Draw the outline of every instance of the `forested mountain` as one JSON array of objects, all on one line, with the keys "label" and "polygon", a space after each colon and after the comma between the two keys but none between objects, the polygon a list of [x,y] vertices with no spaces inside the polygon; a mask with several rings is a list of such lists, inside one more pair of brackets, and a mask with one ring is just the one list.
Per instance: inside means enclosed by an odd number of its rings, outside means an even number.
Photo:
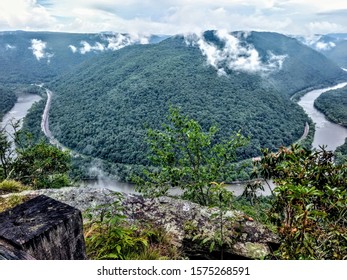
[{"label": "forested mountain", "polygon": [[332,121],[347,127],[347,86],[343,87],[344,88],[329,91],[322,94],[315,100],[314,105],[318,110],[325,114],[326,117]]},{"label": "forested mountain", "polygon": [[338,80],[342,81],[346,81],[346,74],[337,67],[337,64],[328,59],[324,56],[314,51],[310,48],[302,44],[295,39],[282,35],[274,33],[262,33],[252,32],[249,41],[254,44],[257,50],[261,53],[265,53],[269,51],[275,54],[286,55],[281,71],[274,72],[271,76],[272,81],[281,92],[285,92],[291,95],[296,92],[311,87],[322,87],[330,85]]},{"label": "forested mountain", "polygon": [[156,36],[143,36],[115,33],[84,34],[46,32],[33,32],[15,31],[13,32],[0,32],[0,83],[8,83],[12,84],[25,83],[38,83],[50,81],[54,77],[62,73],[71,69],[82,62],[96,55],[106,51],[112,51],[117,50],[125,46],[135,44],[142,44],[158,42],[164,38]]},{"label": "forested mountain", "polygon": [[347,34],[341,33],[336,33],[338,34],[316,35],[315,37],[308,40],[302,37],[300,40],[310,46],[316,50],[322,53],[331,60],[341,67],[347,68]]},{"label": "forested mountain", "polygon": [[295,91],[310,87],[327,85],[343,78],[346,74],[333,63],[317,52],[293,39],[276,33],[262,33],[254,32],[247,34],[240,32],[231,34],[209,31],[200,36],[194,35],[172,37],[155,45],[134,45],[115,52],[105,53],[84,63],[75,71],[56,80],[50,85],[55,93],[51,111],[50,125],[54,135],[67,146],[85,154],[122,163],[146,163],[146,149],[145,136],[147,127],[158,128],[164,122],[170,106],[180,107],[183,112],[196,120],[206,128],[217,123],[220,129],[219,137],[225,137],[236,130],[241,130],[243,134],[251,137],[251,143],[247,149],[243,151],[243,158],[258,155],[260,147],[268,147],[274,149],[282,145],[289,145],[301,136],[307,117],[299,106],[288,99]]}]

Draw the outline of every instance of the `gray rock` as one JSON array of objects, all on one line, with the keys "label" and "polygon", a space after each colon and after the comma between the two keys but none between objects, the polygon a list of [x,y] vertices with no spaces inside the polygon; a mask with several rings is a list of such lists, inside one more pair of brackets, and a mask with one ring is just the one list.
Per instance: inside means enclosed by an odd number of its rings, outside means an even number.
[{"label": "gray rock", "polygon": [[[218,253],[214,252],[210,253],[209,249],[202,246],[193,241],[194,235],[200,235],[212,238],[220,228],[218,217],[214,214],[218,213],[218,209],[214,208],[204,207],[192,202],[168,197],[162,197],[153,199],[145,198],[139,195],[129,194],[123,194],[122,203],[124,207],[124,213],[129,220],[143,221],[151,223],[166,230],[172,237],[172,244],[186,252],[189,257],[196,258],[213,258],[214,253],[218,259]],[[253,220],[240,211],[229,211],[224,215],[231,221],[225,223],[225,237],[233,241],[231,245],[226,247],[224,251],[229,258],[240,259],[257,259],[266,257],[270,252],[270,246],[279,242],[278,237],[263,225]],[[65,188],[61,189],[48,189],[29,192],[32,195],[43,194],[70,205],[82,211],[92,208],[99,205],[108,204],[117,200],[115,192],[108,189],[86,188]],[[198,253],[194,256],[194,252]]]},{"label": "gray rock", "polygon": [[23,251],[36,259],[49,260],[71,260],[86,259],[86,256],[81,212],[77,209],[53,199],[43,195],[40,195],[7,211],[0,213],[0,240],[19,250]]}]

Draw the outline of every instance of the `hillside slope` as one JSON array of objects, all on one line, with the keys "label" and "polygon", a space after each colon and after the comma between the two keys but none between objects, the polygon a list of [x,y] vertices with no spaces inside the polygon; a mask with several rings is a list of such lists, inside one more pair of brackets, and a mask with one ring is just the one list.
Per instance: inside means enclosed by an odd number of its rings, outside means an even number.
[{"label": "hillside slope", "polygon": [[332,85],[338,81],[345,81],[347,78],[346,74],[340,69],[336,63],[330,60],[325,56],[309,47],[292,38],[280,34],[264,32],[253,32],[248,41],[254,44],[257,50],[261,53],[265,53],[269,51],[277,55],[285,55],[286,58],[280,71],[274,72],[271,76],[271,80],[277,89],[290,95],[307,88],[318,88]]},{"label": "hillside slope", "polygon": [[72,69],[80,63],[106,51],[114,51],[128,45],[146,43],[158,42],[163,38],[156,36],[140,37],[142,36],[134,35],[115,33],[83,34],[48,32],[35,32],[13,31],[11,32],[0,32],[0,83],[12,84],[24,83],[28,84],[35,83],[47,82],[56,76]]},{"label": "hillside slope", "polygon": [[[197,38],[190,39],[180,36],[173,37],[155,45],[138,45],[125,48],[117,52],[106,53],[83,64],[77,71],[56,80],[51,86],[55,93],[51,113],[51,128],[55,136],[67,146],[85,154],[121,163],[147,163],[146,156],[147,147],[145,141],[146,127],[159,128],[165,120],[170,105],[180,107],[183,113],[199,121],[206,129],[210,126],[216,124],[220,127],[220,138],[229,135],[234,131],[241,129],[242,133],[251,137],[251,145],[243,151],[243,157],[258,155],[260,147],[268,147],[273,150],[282,145],[288,145],[298,139],[302,134],[307,117],[299,106],[290,101],[289,97],[295,90],[326,83],[332,83],[336,80],[342,78],[345,73],[319,53],[290,38],[274,33],[253,33],[244,40],[241,35],[235,42],[237,56],[225,48],[230,46],[229,37],[216,36],[215,32],[206,32],[203,37],[205,45]],[[210,47],[217,54],[226,54],[225,60],[209,60],[208,53],[203,51],[203,47]],[[325,64],[303,62],[299,64],[305,57]],[[252,55],[256,56],[257,51],[258,59],[254,65]],[[255,48],[248,43],[253,41]],[[238,64],[238,68],[231,67]]]},{"label": "hillside slope", "polygon": [[332,61],[341,67],[347,68],[347,33],[335,33],[337,34],[332,33],[332,34],[321,35],[317,35],[312,39],[308,40],[302,37],[298,39],[300,40],[314,49],[320,52]]}]

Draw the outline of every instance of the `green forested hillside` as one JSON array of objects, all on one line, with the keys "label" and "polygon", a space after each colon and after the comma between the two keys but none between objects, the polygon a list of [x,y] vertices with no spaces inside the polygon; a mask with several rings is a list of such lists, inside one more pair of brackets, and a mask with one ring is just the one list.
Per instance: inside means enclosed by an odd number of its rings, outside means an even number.
[{"label": "green forested hillside", "polygon": [[347,68],[347,40],[345,40],[337,42],[335,47],[323,53],[327,56],[327,57],[333,61],[335,61],[338,65],[342,67]]},{"label": "green forested hillside", "polygon": [[14,105],[17,99],[17,98],[14,92],[6,88],[0,86],[0,121],[3,117],[5,113],[6,114]]},{"label": "green forested hillside", "polygon": [[318,88],[334,84],[337,80],[344,81],[347,79],[346,73],[345,73],[333,62],[309,47],[292,38],[276,33],[272,33],[252,32],[251,36],[247,39],[250,43],[254,44],[259,52],[264,55],[270,50],[274,54],[286,55],[286,59],[283,64],[281,71],[274,72],[271,76],[270,80],[280,91],[291,95],[299,91],[309,88]]},{"label": "green forested hillside", "polygon": [[[34,32],[15,31],[11,32],[0,32],[0,83],[7,84],[26,84],[47,82],[58,75],[70,70],[80,63],[105,51],[114,51],[126,45],[138,43],[141,38],[131,37],[130,35],[117,33],[83,34],[48,32]],[[156,36],[148,37],[148,42],[158,42],[163,38]]]},{"label": "green forested hillside", "polygon": [[322,94],[315,100],[314,105],[317,109],[325,114],[327,118],[334,122],[342,125],[347,127],[347,85],[343,88],[329,91]]},{"label": "green forested hillside", "polygon": [[324,47],[319,50],[319,51],[323,53],[328,58],[333,61],[341,67],[346,68],[347,68],[347,35],[346,33],[343,33],[339,34],[328,34],[321,37],[318,43],[324,43],[320,45]]},{"label": "green forested hillside", "polygon": [[264,76],[240,71],[229,71],[228,75],[218,76],[215,69],[207,64],[205,58],[197,46],[187,46],[183,37],[173,37],[155,45],[138,45],[125,48],[117,52],[105,54],[85,63],[75,72],[60,78],[50,85],[55,93],[51,111],[50,125],[54,135],[67,146],[85,154],[122,163],[146,163],[146,148],[145,137],[147,127],[157,128],[164,122],[170,106],[180,107],[182,112],[199,121],[205,128],[216,124],[220,129],[220,137],[225,137],[236,130],[241,130],[243,134],[251,137],[251,144],[243,151],[243,158],[257,155],[261,147],[268,147],[274,149],[282,145],[289,145],[301,136],[307,117],[299,106],[289,100],[290,90],[279,92]]}]

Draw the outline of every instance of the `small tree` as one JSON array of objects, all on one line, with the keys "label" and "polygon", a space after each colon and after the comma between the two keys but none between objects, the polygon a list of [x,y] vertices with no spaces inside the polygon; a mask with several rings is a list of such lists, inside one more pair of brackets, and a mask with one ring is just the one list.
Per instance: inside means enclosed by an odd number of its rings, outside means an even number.
[{"label": "small tree", "polygon": [[196,121],[180,114],[178,109],[171,108],[169,118],[170,123],[163,126],[163,130],[148,129],[148,140],[151,151],[150,159],[155,168],[148,169],[144,170],[145,178],[136,177],[135,182],[138,186],[138,189],[145,194],[152,196],[158,196],[167,194],[168,190],[173,187],[177,187],[182,189],[184,198],[194,201],[203,205],[211,205],[216,198],[211,191],[212,186],[212,182],[223,182],[227,175],[231,173],[234,168],[233,162],[236,162],[236,150],[245,145],[249,141],[238,132],[233,135],[228,139],[222,140],[218,140],[216,136],[218,130],[216,126],[212,126],[207,132],[204,132],[200,124]]},{"label": "small tree", "polygon": [[26,185],[29,185],[37,189],[44,188],[59,188],[68,185],[69,180],[68,179],[67,173],[70,167],[70,156],[68,152],[64,152],[53,146],[52,146],[42,141],[37,144],[28,147],[19,151],[17,157],[14,162],[11,177],[21,182]]},{"label": "small tree", "polygon": [[29,133],[19,130],[19,122],[11,123],[14,132],[14,136],[13,140],[9,139],[5,131],[0,131],[0,180],[13,179],[34,188],[55,188],[65,186],[69,184],[69,181],[67,173],[70,168],[70,155],[68,152],[64,152],[55,147],[50,145],[44,141],[34,144]]}]

